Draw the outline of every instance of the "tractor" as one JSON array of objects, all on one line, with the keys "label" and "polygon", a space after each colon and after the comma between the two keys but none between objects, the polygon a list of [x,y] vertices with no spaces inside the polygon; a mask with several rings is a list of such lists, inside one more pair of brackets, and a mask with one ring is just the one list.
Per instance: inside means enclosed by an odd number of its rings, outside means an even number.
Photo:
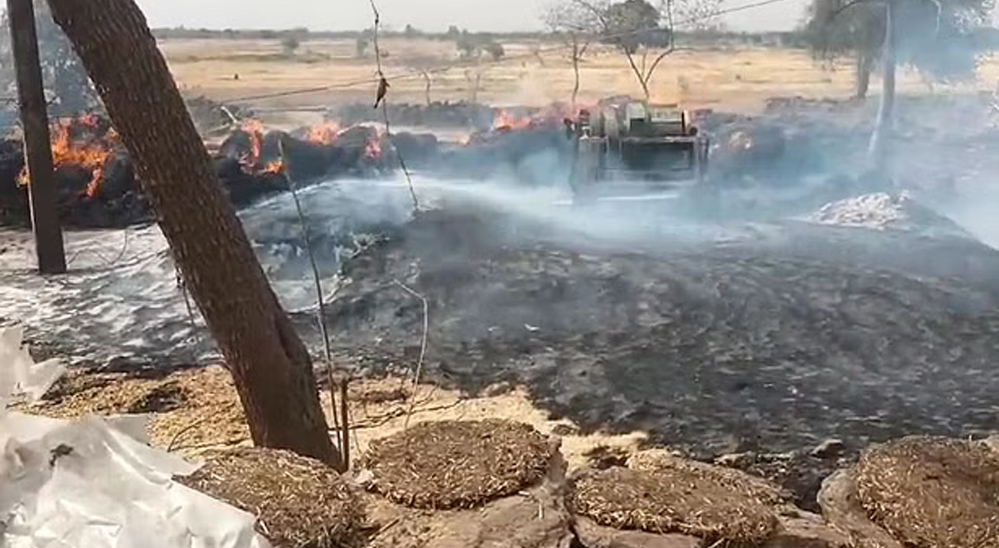
[{"label": "tractor", "polygon": [[573,160],[570,183],[575,201],[584,202],[597,199],[640,199],[651,194],[674,191],[703,183],[708,162],[709,138],[699,134],[697,127],[691,124],[687,112],[672,105],[655,105],[644,102],[627,101],[619,104],[600,105],[594,112],[583,110],[575,120],[566,120],[566,132],[572,142]]}]

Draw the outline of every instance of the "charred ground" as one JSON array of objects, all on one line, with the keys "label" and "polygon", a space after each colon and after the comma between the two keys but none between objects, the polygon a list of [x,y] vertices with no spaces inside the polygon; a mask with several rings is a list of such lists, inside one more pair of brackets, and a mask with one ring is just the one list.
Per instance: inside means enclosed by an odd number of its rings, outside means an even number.
[{"label": "charred ground", "polygon": [[[455,145],[409,133],[411,149],[384,146],[384,138],[361,126],[336,144],[314,142],[297,132],[292,161],[310,183],[340,177],[303,190],[310,240],[332,301],[327,310],[337,356],[366,376],[412,370],[420,354],[423,306],[401,284],[427,297],[430,313],[425,374],[434,381],[474,393],[498,382],[525,385],[538,405],[589,430],[649,431],[653,440],[704,458],[744,451],[767,453],[804,452],[827,438],[841,438],[854,450],[871,442],[912,433],[974,435],[995,430],[998,375],[991,363],[999,344],[999,253],[926,208],[909,209],[908,227],[842,227],[833,207],[816,223],[799,220],[830,202],[879,190],[908,190],[934,204],[977,191],[996,160],[980,151],[998,138],[984,123],[984,105],[975,97],[953,102],[913,99],[900,102],[902,117],[925,112],[919,123],[953,119],[930,137],[901,141],[894,181],[869,181],[862,169],[870,104],[777,100],[759,117],[704,112],[699,120],[716,141],[715,174],[724,189],[716,198],[576,210],[550,204],[564,178],[557,126],[493,127]],[[150,252],[110,268],[87,270],[60,288],[22,271],[5,272],[5,284],[19,302],[2,314],[12,319],[26,313],[30,338],[54,351],[87,356],[84,361],[127,369],[133,360],[158,369],[201,359],[211,348],[203,331],[193,331],[162,243],[152,228],[133,237]],[[317,355],[322,347],[314,316],[311,272],[292,201],[268,166],[275,160],[273,137],[261,132],[260,150],[244,129],[218,147],[218,160],[243,187],[229,186],[246,229],[279,293]],[[377,180],[395,167],[386,151],[394,148],[415,161],[417,192],[424,210],[414,217],[403,179]],[[801,500],[814,500],[816,463],[804,459],[789,474]],[[116,315],[106,313],[123,301],[135,308]],[[238,200],[232,188],[249,189]]]},{"label": "charred ground", "polygon": [[[966,436],[994,426],[991,359],[997,347],[997,285],[985,273],[999,264],[999,255],[984,246],[965,242],[959,252],[971,261],[942,270],[934,263],[917,264],[910,258],[936,252],[937,243],[901,234],[843,234],[844,229],[772,225],[759,244],[760,234],[726,244],[703,242],[695,246],[659,242],[624,251],[616,246],[508,234],[510,220],[498,215],[453,216],[436,213],[420,219],[344,264],[344,275],[352,281],[341,289],[329,317],[339,348],[366,357],[372,369],[411,364],[418,351],[423,305],[397,288],[396,280],[425,295],[431,304],[429,364],[436,377],[474,391],[501,380],[527,384],[541,404],[590,428],[652,431],[656,440],[704,455],[746,450],[789,451],[836,436],[857,444],[918,431]],[[869,257],[853,261],[851,250],[863,250]],[[790,237],[797,246],[773,245]],[[824,242],[821,251],[808,243]]]}]

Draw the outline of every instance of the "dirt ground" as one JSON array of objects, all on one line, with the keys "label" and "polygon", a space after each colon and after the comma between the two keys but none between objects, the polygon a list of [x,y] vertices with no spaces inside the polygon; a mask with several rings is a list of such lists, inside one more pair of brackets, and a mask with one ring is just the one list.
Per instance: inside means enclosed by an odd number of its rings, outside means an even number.
[{"label": "dirt ground", "polygon": [[[212,450],[251,445],[245,419],[229,374],[219,365],[151,376],[76,371],[63,378],[42,402],[24,410],[58,418],[73,418],[92,413],[101,415],[146,414],[149,418],[148,430],[153,444],[193,457]],[[636,432],[618,435],[602,434],[582,434],[578,426],[568,419],[551,419],[548,413],[532,404],[526,391],[503,384],[494,385],[477,399],[430,384],[413,385],[410,379],[387,377],[382,379],[359,380],[351,384],[349,395],[353,455],[364,454],[373,440],[383,438],[424,421],[504,419],[530,424],[544,434],[556,434],[562,437],[561,450],[570,468],[580,468],[594,457],[635,452],[647,439],[647,434]],[[333,429],[329,391],[323,387],[321,398],[328,423]]]},{"label": "dirt ground", "polygon": [[[372,98],[374,90],[375,61],[372,54],[357,58],[352,40],[307,41],[291,56],[282,53],[279,40],[164,40],[159,44],[185,93],[251,105],[271,123],[308,123],[319,118],[307,109]],[[477,62],[458,59],[453,42],[432,40],[384,39],[385,72],[392,80],[391,96],[392,101],[422,103],[426,98],[426,84],[420,70],[431,71],[431,100],[473,100],[499,105],[542,105],[570,99],[573,82],[571,63],[560,44],[503,43],[507,55],[498,62],[484,59]],[[664,59],[652,83],[653,100],[739,111],[755,111],[771,97],[848,98],[853,87],[852,60],[846,59],[831,64],[816,61],[806,51],[774,48],[710,48],[679,50]],[[591,48],[581,66],[580,100],[585,102],[616,94],[641,95],[641,90],[623,55],[603,46]],[[929,85],[916,74],[905,70],[898,85],[902,94],[946,93],[976,89],[992,91],[999,76],[999,61],[989,58],[980,64],[977,82],[951,86]],[[326,86],[334,89],[262,99],[251,97]],[[880,85],[875,77],[871,89]]]}]

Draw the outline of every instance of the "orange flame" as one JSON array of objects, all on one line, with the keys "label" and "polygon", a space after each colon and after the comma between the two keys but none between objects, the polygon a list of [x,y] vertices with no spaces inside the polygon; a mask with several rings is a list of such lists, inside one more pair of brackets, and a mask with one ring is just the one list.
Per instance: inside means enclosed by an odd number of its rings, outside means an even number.
[{"label": "orange flame", "polygon": [[518,117],[507,111],[502,109],[498,109],[494,117],[493,130],[511,130],[524,129],[532,124],[532,117]]},{"label": "orange flame", "polygon": [[[238,159],[245,173],[254,174],[283,173],[286,167],[283,159],[279,158],[264,164],[262,156],[263,140],[265,129],[263,123],[257,120],[245,121],[239,128],[249,136],[249,149]],[[341,124],[335,121],[326,121],[310,129],[304,139],[317,144],[330,145],[337,143],[344,128]],[[370,160],[378,160],[383,154],[380,131],[375,131],[366,142],[363,152],[363,158]]]},{"label": "orange flame", "polygon": [[382,155],[382,149],[380,140],[380,136],[376,135],[367,141],[363,154],[364,158],[371,160],[379,159]]},{"label": "orange flame", "polygon": [[337,141],[341,128],[340,124],[334,121],[327,121],[311,129],[307,137],[307,141],[329,145],[333,144]]},{"label": "orange flame", "polygon": [[240,162],[244,167],[251,168],[260,164],[263,142],[263,125],[260,121],[254,120],[250,120],[243,123],[240,129],[248,134],[250,141],[250,151],[241,158]]},{"label": "orange flame", "polygon": [[285,168],[283,160],[280,159],[269,162],[263,169],[262,172],[267,173],[274,174],[283,172]]},{"label": "orange flame", "polygon": [[[91,172],[91,177],[84,194],[90,198],[95,196],[103,176],[104,167],[108,159],[113,155],[118,138],[117,134],[113,129],[108,131],[103,138],[93,135],[80,139],[73,139],[71,133],[74,121],[62,121],[52,125],[51,148],[54,168],[73,165],[79,166]],[[95,131],[99,126],[99,118],[92,113],[78,118],[75,122]],[[30,184],[30,175],[26,162],[17,178],[17,183],[22,186]]]},{"label": "orange flame", "polygon": [[553,103],[532,114],[519,115],[503,109],[497,109],[493,123],[492,131],[512,131],[533,128],[559,126],[566,119],[576,119],[583,108],[578,106],[574,108],[564,103]]},{"label": "orange flame", "polygon": [[[239,160],[245,171],[249,173],[282,173],[285,167],[282,159],[273,160],[262,166],[262,153],[265,128],[262,122],[255,120],[248,120],[241,125],[239,129],[247,134],[250,140],[249,149]],[[310,129],[305,139],[310,142],[328,145],[334,144],[338,140],[342,125],[334,121],[327,121]]]}]

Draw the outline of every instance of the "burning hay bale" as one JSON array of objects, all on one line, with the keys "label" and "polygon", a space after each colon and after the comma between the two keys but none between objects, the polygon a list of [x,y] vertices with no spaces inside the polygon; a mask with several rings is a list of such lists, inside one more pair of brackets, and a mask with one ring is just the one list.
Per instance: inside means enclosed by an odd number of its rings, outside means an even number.
[{"label": "burning hay bale", "polygon": [[[151,207],[143,195],[135,178],[134,170],[125,150],[107,119],[91,113],[76,119],[59,121],[51,128],[53,165],[58,209],[63,223],[68,226],[102,228],[140,223],[151,220]],[[30,178],[19,140],[10,140],[2,147],[4,154],[0,154],[0,194],[3,198],[3,210],[0,214],[0,223],[23,227],[29,225],[28,186]]]},{"label": "burning hay bale", "polygon": [[[249,121],[223,141],[219,149],[220,156],[237,161],[247,174],[255,175],[281,172],[287,169],[297,181],[308,181],[326,177],[336,177],[346,175],[368,175],[385,170],[387,165],[382,151],[383,147],[382,137],[376,128],[368,126],[354,126],[341,131],[338,126],[330,123],[295,134],[279,131],[264,131],[263,125],[256,121]],[[283,156],[281,145],[283,141]]]},{"label": "burning hay bale", "polygon": [[[106,163],[121,147],[117,134],[106,119],[93,114],[89,114],[76,119],[66,120],[55,123],[52,128],[51,145],[53,166],[57,171],[68,167],[87,172],[88,180],[85,188],[81,189],[88,197],[93,197],[97,194],[102,178]],[[25,163],[18,177],[18,185],[27,185],[30,179],[27,166]]]},{"label": "burning hay bale", "polygon": [[416,168],[423,168],[431,166],[439,159],[440,151],[440,143],[435,135],[427,133],[420,134],[405,132],[392,134],[391,143],[394,152],[402,156],[407,165]]},{"label": "burning hay bale", "polygon": [[933,437],[908,437],[873,447],[865,452],[858,463],[856,476],[859,499],[873,520],[905,545],[917,548],[951,547],[956,548],[999,547],[999,456],[984,443],[964,440]]},{"label": "burning hay bale", "polygon": [[244,448],[236,450],[209,454],[206,465],[190,476],[175,480],[257,516],[257,530],[278,547],[345,547],[360,546],[363,542],[362,529],[365,518],[363,505],[340,476],[332,469],[318,462],[286,451],[257,448]]},{"label": "burning hay bale", "polygon": [[529,425],[502,420],[446,421],[421,423],[402,432],[374,442],[364,460],[366,466],[373,474],[372,489],[398,503],[417,508],[442,509],[471,508],[495,499],[516,493],[540,481],[545,475],[556,452],[550,440]]},{"label": "burning hay bale", "polygon": [[[242,208],[268,196],[288,190],[287,172],[299,182],[314,182],[320,179],[348,175],[363,176],[382,175],[395,165],[381,150],[388,148],[387,139],[372,127],[357,126],[341,131],[325,127],[311,129],[301,140],[281,131],[266,131],[260,122],[251,119],[232,132],[220,145],[214,161],[217,176],[235,206]],[[126,150],[107,119],[96,115],[88,115],[78,119],[57,123],[52,130],[52,145],[59,210],[64,226],[78,228],[105,228],[126,226],[151,221],[152,208],[141,188]],[[12,139],[0,142],[0,224],[25,227],[30,225],[27,186],[29,179],[20,141]],[[410,150],[428,146],[425,140],[417,140]],[[284,140],[283,156],[279,143]]]}]

